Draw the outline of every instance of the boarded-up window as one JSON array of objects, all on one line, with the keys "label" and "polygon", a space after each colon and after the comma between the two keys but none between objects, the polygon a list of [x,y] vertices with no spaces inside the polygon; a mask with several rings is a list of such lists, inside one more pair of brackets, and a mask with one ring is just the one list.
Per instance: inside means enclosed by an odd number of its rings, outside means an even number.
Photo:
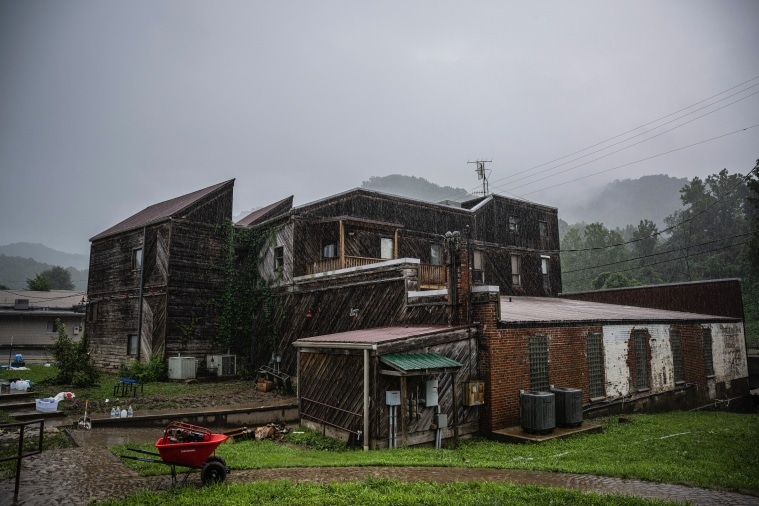
[{"label": "boarded-up window", "polygon": [[702,338],[703,346],[704,358],[706,369],[706,376],[714,376],[715,374],[713,360],[712,339],[711,328],[706,327],[702,329]]},{"label": "boarded-up window", "polygon": [[598,333],[588,334],[587,343],[588,377],[589,377],[589,398],[599,398],[605,396],[603,367],[604,367],[603,355],[602,334]]},{"label": "boarded-up window", "polygon": [[681,383],[685,381],[684,372],[683,350],[681,336],[679,332],[671,332],[670,337],[670,341],[673,358],[673,370],[675,383]]},{"label": "boarded-up window", "polygon": [[520,256],[516,255],[511,255],[512,284],[515,286],[521,285],[521,260]]},{"label": "boarded-up window", "polygon": [[530,378],[530,387],[532,391],[548,391],[549,387],[548,368],[548,336],[530,336],[529,342]]},{"label": "boarded-up window", "polygon": [[393,238],[381,238],[380,241],[381,259],[394,259],[393,245],[394,247]]},{"label": "boarded-up window", "polygon": [[633,336],[634,342],[635,372],[635,385],[637,390],[645,390],[650,388],[649,375],[648,350],[648,336],[646,332],[642,331],[635,331]]}]

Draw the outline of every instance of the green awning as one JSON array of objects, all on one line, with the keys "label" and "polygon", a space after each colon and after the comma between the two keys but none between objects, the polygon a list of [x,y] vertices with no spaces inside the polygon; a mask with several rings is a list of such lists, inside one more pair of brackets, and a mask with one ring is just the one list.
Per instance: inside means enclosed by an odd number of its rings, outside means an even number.
[{"label": "green awning", "polygon": [[456,361],[435,353],[420,353],[418,354],[392,354],[382,355],[379,357],[381,362],[393,368],[399,373],[403,375],[435,374],[453,372],[463,366]]}]

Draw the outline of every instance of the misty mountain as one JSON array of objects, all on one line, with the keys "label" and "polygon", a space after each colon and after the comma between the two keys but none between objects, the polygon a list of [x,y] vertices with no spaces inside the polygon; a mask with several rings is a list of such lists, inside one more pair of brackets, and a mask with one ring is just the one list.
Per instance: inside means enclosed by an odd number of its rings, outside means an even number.
[{"label": "misty mountain", "polygon": [[0,246],[0,255],[4,255],[14,257],[20,257],[26,259],[33,259],[39,262],[53,266],[70,267],[81,270],[85,270],[89,268],[89,255],[67,253],[58,251],[41,244],[22,242]]},{"label": "misty mountain", "polygon": [[439,202],[444,200],[463,201],[475,198],[475,195],[470,194],[466,189],[447,186],[442,186],[432,183],[421,177],[409,176],[395,174],[382,177],[371,177],[368,181],[364,181],[361,186],[363,188],[390,194],[432,202]]},{"label": "misty mountain", "polygon": [[[628,225],[637,226],[642,219],[649,219],[663,229],[664,218],[682,207],[679,190],[688,183],[688,178],[676,178],[665,175],[652,175],[634,179],[616,180],[598,189],[589,188],[585,195],[575,193],[573,199],[562,204],[558,202],[543,202],[547,205],[558,207],[560,219],[570,224],[601,222],[609,229],[622,228]],[[387,193],[433,202],[445,200],[466,200],[476,197],[463,188],[443,187],[419,177],[398,175],[391,175],[383,177],[373,177],[363,182],[362,187]]]},{"label": "misty mountain", "polygon": [[[13,290],[25,290],[27,287],[27,279],[31,279],[40,273],[55,266],[63,266],[60,264],[50,264],[39,262],[30,258],[25,258],[0,254],[0,285],[4,285]],[[88,270],[79,270],[72,267],[66,267],[66,270],[70,273],[72,282],[75,290],[85,292],[87,287]]]},{"label": "misty mountain", "polygon": [[652,175],[634,179],[616,180],[602,187],[600,191],[584,195],[578,195],[576,200],[559,208],[559,217],[568,223],[584,222],[589,223],[600,222],[610,229],[623,228],[627,225],[637,226],[641,220],[647,219],[657,224],[660,229],[664,228],[664,219],[675,211],[682,208],[679,191],[690,181],[686,178],[676,178],[665,175]]}]

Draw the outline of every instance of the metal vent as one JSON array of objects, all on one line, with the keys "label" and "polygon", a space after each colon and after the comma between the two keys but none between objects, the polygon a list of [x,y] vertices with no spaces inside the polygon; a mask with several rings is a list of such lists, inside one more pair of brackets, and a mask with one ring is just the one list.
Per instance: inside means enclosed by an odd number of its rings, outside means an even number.
[{"label": "metal vent", "polygon": [[550,391],[555,395],[555,404],[556,424],[562,427],[573,427],[581,425],[583,421],[582,396],[582,390],[574,388],[570,388],[552,387]]},{"label": "metal vent", "polygon": [[555,402],[555,397],[553,393],[547,392],[524,391],[520,393],[520,424],[523,430],[529,433],[538,434],[546,434],[552,432],[556,425]]}]

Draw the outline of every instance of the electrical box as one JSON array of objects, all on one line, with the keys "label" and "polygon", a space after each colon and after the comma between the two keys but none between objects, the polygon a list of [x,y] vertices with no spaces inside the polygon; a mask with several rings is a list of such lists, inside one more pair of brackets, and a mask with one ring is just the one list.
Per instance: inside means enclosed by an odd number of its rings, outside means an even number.
[{"label": "electrical box", "polygon": [[396,406],[400,405],[400,391],[386,391],[386,404],[389,406]]},{"label": "electrical box", "polygon": [[426,381],[426,388],[425,407],[431,407],[438,406],[439,403],[438,398],[438,379],[431,379]]},{"label": "electrical box", "polygon": [[206,358],[206,367],[209,373],[215,374],[220,377],[225,376],[232,376],[236,374],[236,355],[208,355]]},{"label": "electrical box", "polygon": [[170,357],[168,360],[168,375],[169,379],[191,379],[196,377],[197,361],[194,357]]},{"label": "electrical box", "polygon": [[466,406],[478,406],[484,404],[484,393],[485,385],[484,381],[470,381],[465,384],[465,392],[464,401]]},{"label": "electrical box", "polygon": [[445,413],[440,413],[435,416],[435,424],[436,424],[438,428],[442,429],[447,427],[448,423],[448,415]]}]

